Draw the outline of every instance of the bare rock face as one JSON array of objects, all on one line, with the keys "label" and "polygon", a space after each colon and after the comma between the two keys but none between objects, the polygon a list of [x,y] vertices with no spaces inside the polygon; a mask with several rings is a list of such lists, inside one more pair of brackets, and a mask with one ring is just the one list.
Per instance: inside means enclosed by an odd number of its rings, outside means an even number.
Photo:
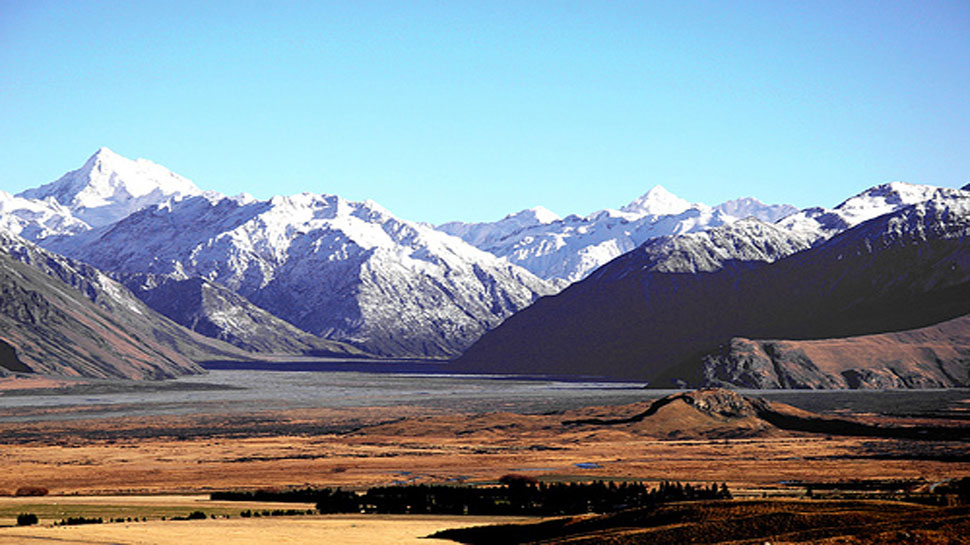
[{"label": "bare rock face", "polygon": [[742,338],[734,338],[725,346],[704,358],[704,370],[703,384],[711,386],[722,386],[729,385],[733,387],[761,389],[812,389],[845,388],[844,381],[823,372],[797,347],[786,343],[771,341],[754,341]]},{"label": "bare rock face", "polygon": [[740,418],[757,416],[757,412],[749,399],[733,391],[717,388],[690,391],[681,395],[683,400],[701,412],[726,418]]},{"label": "bare rock face", "polygon": [[31,369],[20,361],[16,353],[16,349],[7,342],[0,340],[0,376],[5,376],[11,372],[18,373],[30,373]]}]

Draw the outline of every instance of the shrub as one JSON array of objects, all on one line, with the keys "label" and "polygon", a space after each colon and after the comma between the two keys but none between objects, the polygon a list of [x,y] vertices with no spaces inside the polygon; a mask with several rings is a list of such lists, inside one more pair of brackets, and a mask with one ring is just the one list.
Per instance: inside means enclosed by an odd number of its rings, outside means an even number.
[{"label": "shrub", "polygon": [[47,488],[39,486],[22,486],[16,490],[15,495],[18,496],[45,496],[50,492]]},{"label": "shrub", "polygon": [[54,524],[57,525],[64,526],[73,525],[96,524],[100,524],[104,522],[101,517],[95,518],[88,518],[81,516],[79,517],[69,517],[58,522]]},{"label": "shrub", "polygon": [[200,511],[194,511],[184,517],[174,517],[171,519],[177,521],[198,520],[203,520],[209,518],[204,512]]},{"label": "shrub", "polygon": [[538,484],[538,480],[535,478],[530,476],[518,474],[506,474],[499,478],[499,483],[508,486],[519,486],[534,485]]},{"label": "shrub", "polygon": [[23,513],[18,515],[17,520],[17,526],[25,526],[34,525],[38,523],[38,518],[36,514],[30,513]]}]

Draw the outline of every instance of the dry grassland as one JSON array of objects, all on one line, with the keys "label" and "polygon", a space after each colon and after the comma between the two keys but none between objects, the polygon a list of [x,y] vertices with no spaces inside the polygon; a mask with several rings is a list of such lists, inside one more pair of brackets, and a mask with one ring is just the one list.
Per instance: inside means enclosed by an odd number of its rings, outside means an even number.
[{"label": "dry grassland", "polygon": [[239,545],[333,544],[350,545],[430,545],[445,544],[454,545],[454,541],[424,538],[440,530],[478,525],[529,520],[524,518],[476,517],[331,515],[327,516],[245,519],[239,518],[198,521],[153,521],[142,523],[120,523],[65,527],[0,528],[0,544],[83,545],[211,545],[217,543]]}]

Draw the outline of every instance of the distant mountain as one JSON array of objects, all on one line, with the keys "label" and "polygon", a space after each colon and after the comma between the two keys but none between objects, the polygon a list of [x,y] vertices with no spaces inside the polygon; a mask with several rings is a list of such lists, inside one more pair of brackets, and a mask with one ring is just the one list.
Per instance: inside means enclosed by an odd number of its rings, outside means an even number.
[{"label": "distant mountain", "polygon": [[769,223],[773,223],[789,215],[799,212],[799,209],[791,205],[785,204],[765,204],[756,199],[749,197],[746,197],[724,202],[714,208],[730,216],[741,219],[753,217]]},{"label": "distant mountain", "polygon": [[372,202],[350,202],[336,196],[304,194],[261,201],[206,194],[142,210],[114,224],[74,236],[46,239],[46,247],[116,273],[166,275],[178,279],[203,278],[226,287],[280,318],[312,334],[353,344],[373,353],[396,356],[447,356],[457,354],[485,331],[554,288],[528,272],[425,225],[401,220]]},{"label": "distant mountain", "polygon": [[21,192],[16,196],[26,199],[40,200],[51,199],[71,211],[74,217],[94,228],[110,224],[146,207],[157,205],[170,199],[201,194],[200,190],[190,181],[161,166],[144,159],[131,160],[117,154],[106,148],[101,148],[85,162],[80,169],[69,172],[54,182]]},{"label": "distant mountain", "polygon": [[491,246],[509,235],[521,230],[562,221],[559,216],[545,208],[539,206],[512,214],[496,222],[476,223],[451,222],[441,225],[437,229],[458,237],[479,248]]},{"label": "distant mountain", "polygon": [[176,277],[145,274],[117,275],[118,279],[151,308],[180,324],[205,336],[224,341],[249,352],[273,354],[293,354],[338,357],[352,357],[365,356],[364,352],[346,344],[320,338],[301,330],[265,311],[229,289],[199,277],[180,279]]},{"label": "distant mountain", "polygon": [[50,253],[15,235],[0,230],[0,340],[7,353],[3,365],[10,371],[98,378],[158,379],[203,372],[193,361],[221,358],[246,359],[245,353],[229,345],[190,332],[151,310],[122,286],[91,266]]},{"label": "distant mountain", "polygon": [[[734,231],[742,222],[703,233],[653,240],[612,262],[555,297],[544,298],[484,336],[456,362],[458,369],[471,371],[603,375],[646,380],[655,385],[696,384],[703,379],[698,360],[736,336],[751,339],[825,339],[915,329],[970,313],[970,204],[970,194],[957,190],[930,191],[893,184],[866,192],[874,206],[885,204],[892,212],[861,223],[807,249],[807,245],[819,235],[817,229],[786,230],[784,221],[772,226],[758,225],[757,233]],[[892,202],[898,195],[929,194],[928,201],[909,206]],[[862,206],[850,215],[843,206],[836,214],[854,219],[868,215]]]},{"label": "distant mountain", "polygon": [[766,205],[752,198],[730,201],[715,207],[689,202],[674,195],[659,185],[619,210],[602,210],[585,217],[573,215],[561,219],[541,207],[511,215],[497,222],[470,224],[455,222],[440,225],[438,229],[461,238],[477,247],[525,268],[539,276],[563,286],[581,279],[612,259],[635,248],[651,238],[700,231],[751,217],[771,222],[798,210],[788,205]]}]

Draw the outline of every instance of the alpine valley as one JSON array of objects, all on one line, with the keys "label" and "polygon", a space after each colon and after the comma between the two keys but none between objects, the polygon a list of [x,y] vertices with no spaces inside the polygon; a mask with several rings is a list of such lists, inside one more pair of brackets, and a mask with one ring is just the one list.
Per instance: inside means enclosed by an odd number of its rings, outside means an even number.
[{"label": "alpine valley", "polygon": [[261,200],[200,190],[193,182],[145,159],[129,160],[103,147],[79,168],[50,183],[13,195],[0,191],[0,262],[2,275],[0,372],[102,377],[161,378],[202,371],[196,362],[282,356],[450,359],[455,372],[597,376],[645,381],[653,386],[718,386],[760,388],[911,388],[970,386],[970,195],[968,191],[895,182],[871,188],[831,209],[769,205],[747,197],[712,206],[688,202],[657,186],[624,207],[562,218],[539,206],[491,223],[448,223],[436,227],[399,218],[372,201],[352,202],[335,195],[300,194]]}]

